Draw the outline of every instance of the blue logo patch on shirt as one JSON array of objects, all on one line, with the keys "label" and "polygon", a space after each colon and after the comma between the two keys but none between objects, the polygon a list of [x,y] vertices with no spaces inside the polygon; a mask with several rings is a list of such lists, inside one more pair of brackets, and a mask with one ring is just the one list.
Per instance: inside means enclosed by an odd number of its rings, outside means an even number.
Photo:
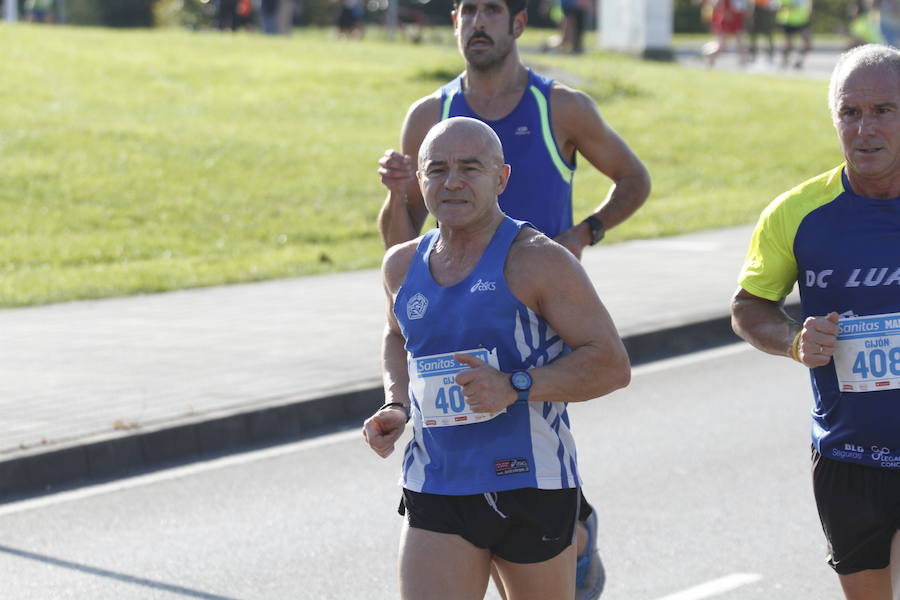
[{"label": "blue logo patch on shirt", "polygon": [[407,317],[411,320],[417,320],[423,318],[428,306],[428,300],[422,293],[417,293],[407,302]]}]

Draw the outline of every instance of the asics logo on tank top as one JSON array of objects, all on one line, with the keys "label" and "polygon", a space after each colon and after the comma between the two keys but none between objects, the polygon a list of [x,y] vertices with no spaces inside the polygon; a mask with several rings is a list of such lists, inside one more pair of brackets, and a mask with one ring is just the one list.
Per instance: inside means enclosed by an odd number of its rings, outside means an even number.
[{"label": "asics logo on tank top", "polygon": [[420,293],[417,293],[411,297],[407,303],[407,318],[411,320],[417,320],[423,318],[426,312],[428,305],[428,301],[426,297]]},{"label": "asics logo on tank top", "polygon": [[529,126],[523,125],[517,128],[515,132],[515,135],[519,136],[526,135],[530,135],[530,131],[528,127]]},{"label": "asics logo on tank top", "polygon": [[496,281],[486,281],[479,279],[470,289],[471,293],[479,292],[496,291]]}]

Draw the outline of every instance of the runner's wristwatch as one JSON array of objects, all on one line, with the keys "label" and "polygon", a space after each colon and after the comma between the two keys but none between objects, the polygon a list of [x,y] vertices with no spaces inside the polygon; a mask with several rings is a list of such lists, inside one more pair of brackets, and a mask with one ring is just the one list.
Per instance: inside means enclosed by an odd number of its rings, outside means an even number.
[{"label": "runner's wristwatch", "polygon": [[594,215],[590,215],[581,222],[588,224],[590,229],[591,237],[590,245],[593,246],[602,240],[605,235],[605,228],[601,220]]},{"label": "runner's wristwatch", "polygon": [[523,370],[512,372],[510,378],[510,382],[513,388],[518,394],[518,401],[528,401],[529,392],[533,382],[530,372]]}]

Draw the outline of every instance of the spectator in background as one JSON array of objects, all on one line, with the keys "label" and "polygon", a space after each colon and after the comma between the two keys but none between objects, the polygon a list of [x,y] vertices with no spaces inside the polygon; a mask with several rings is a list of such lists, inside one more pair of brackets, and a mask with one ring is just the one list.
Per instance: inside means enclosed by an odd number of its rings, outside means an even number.
[{"label": "spectator in background", "polygon": [[559,22],[559,28],[557,33],[550,37],[542,47],[542,52],[579,54],[583,52],[583,35],[592,13],[593,6],[591,0],[561,0],[552,2],[552,8],[546,11],[548,16],[553,20]]},{"label": "spectator in background", "polygon": [[234,30],[237,24],[236,19],[236,10],[237,0],[218,0],[216,6],[216,18],[218,30]]},{"label": "spectator in background", "polygon": [[273,35],[279,33],[278,23],[277,21],[279,5],[279,0],[261,0],[260,7],[260,18],[261,28],[264,34]]},{"label": "spectator in background", "polygon": [[803,43],[802,47],[797,50],[797,54],[792,65],[794,69],[802,69],[804,60],[812,46],[812,38],[811,19],[813,8],[813,0],[782,0],[781,5],[776,15],[776,21],[783,29],[785,37],[782,59],[782,68],[787,68],[791,61],[791,55],[794,50],[793,40],[795,35],[799,35]]},{"label": "spectator in background", "polygon": [[775,18],[778,6],[778,0],[754,0],[751,20],[749,28],[750,42],[750,62],[756,61],[758,54],[757,36],[763,36],[767,44],[767,55],[769,64],[774,64],[775,43],[774,38]]},{"label": "spectator in background", "polygon": [[542,0],[540,9],[544,15],[552,21],[557,24],[557,31],[548,38],[541,48],[542,52],[558,53],[566,51],[571,41],[567,37],[567,29],[566,18],[562,8],[561,2],[557,0]]},{"label": "spectator in background", "polygon": [[715,39],[703,46],[703,53],[708,67],[713,67],[716,57],[724,51],[729,37],[734,37],[739,57],[740,64],[746,64],[746,50],[744,46],[743,35],[745,27],[745,15],[747,8],[745,0],[710,0],[709,4],[711,8],[710,17],[710,26]]},{"label": "spectator in background", "polygon": [[350,39],[361,39],[364,35],[363,21],[364,11],[363,0],[339,0],[340,4],[337,20],[338,36]]},{"label": "spectator in background", "polygon": [[40,23],[54,23],[54,0],[26,0],[24,7],[26,16],[26,21]]},{"label": "spectator in background", "polygon": [[561,4],[564,16],[561,25],[563,30],[561,47],[567,51],[576,54],[583,53],[583,36],[587,21],[590,16],[590,12],[592,5],[590,1],[586,0],[561,0]]},{"label": "spectator in background", "polygon": [[237,0],[235,11],[235,16],[233,29],[244,28],[249,28],[253,21],[253,5],[252,0]]},{"label": "spectator in background", "polygon": [[416,1],[409,4],[411,5],[402,4],[398,7],[399,31],[405,37],[413,44],[417,44],[422,42],[425,31],[430,28],[431,24],[428,16],[426,12],[420,8],[423,5]]},{"label": "spectator in background", "polygon": [[253,7],[252,0],[217,0],[216,20],[218,29],[235,31],[240,28],[244,28],[249,27],[252,21],[253,11]]},{"label": "spectator in background", "polygon": [[874,0],[857,0],[851,3],[848,18],[848,38],[847,49],[870,43],[879,43],[881,39],[878,20],[878,14]]},{"label": "spectator in background", "polygon": [[900,0],[880,0],[879,7],[879,12],[880,32],[884,43],[894,47],[900,46]]}]

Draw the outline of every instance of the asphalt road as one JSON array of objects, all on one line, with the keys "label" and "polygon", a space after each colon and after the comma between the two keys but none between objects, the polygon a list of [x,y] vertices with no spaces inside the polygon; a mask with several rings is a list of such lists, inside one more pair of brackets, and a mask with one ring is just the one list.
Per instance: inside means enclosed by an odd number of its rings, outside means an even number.
[{"label": "asphalt road", "polygon": [[[812,500],[809,478],[809,388],[805,371],[789,361],[765,356],[741,344],[639,367],[629,389],[572,408],[580,460],[586,473],[586,494],[600,510],[601,546],[609,574],[606,600],[784,599],[840,597],[836,579],[823,562],[824,544]],[[365,447],[357,430],[297,443],[0,507],[0,598],[19,599],[332,599],[396,599],[395,564],[401,518],[396,515],[398,455],[382,461]]]}]

